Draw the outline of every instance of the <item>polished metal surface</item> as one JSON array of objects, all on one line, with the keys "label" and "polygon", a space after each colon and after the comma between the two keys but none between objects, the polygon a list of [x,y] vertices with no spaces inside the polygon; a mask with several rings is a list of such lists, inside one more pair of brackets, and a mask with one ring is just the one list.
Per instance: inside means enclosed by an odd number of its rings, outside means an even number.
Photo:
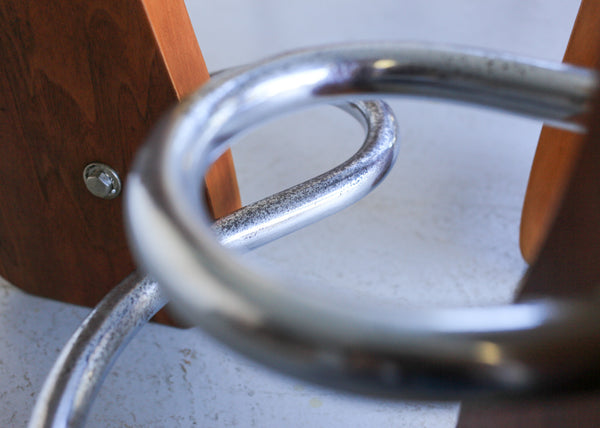
[{"label": "polished metal surface", "polygon": [[45,382],[36,403],[29,425],[31,427],[73,427],[83,425],[92,402],[105,376],[123,348],[137,332],[167,301],[156,282],[135,272],[111,291],[92,311],[71,337],[61,352]]},{"label": "polished metal surface", "polygon": [[267,243],[334,213],[359,200],[371,191],[384,177],[394,163],[398,150],[395,117],[387,105],[383,103],[367,102],[358,102],[339,107],[355,117],[364,127],[367,133],[364,143],[356,154],[339,166],[310,180],[249,205],[218,221],[213,226],[222,245],[232,249],[248,250]]},{"label": "polished metal surface", "polygon": [[[336,168],[315,178],[245,207],[215,223],[213,229],[221,243],[229,247],[250,249],[266,243],[318,220],[360,199],[373,189],[393,165],[397,154],[397,129],[394,115],[384,102],[360,102],[340,106],[363,124],[367,133],[364,143],[354,156]],[[88,316],[66,344],[47,379],[37,400],[29,427],[74,427],[82,425],[94,398],[105,376],[123,348],[135,334],[167,301],[156,282],[149,278],[136,273],[112,290]],[[334,199],[335,203],[327,202]]]},{"label": "polished metal surface", "polygon": [[580,129],[597,85],[597,76],[589,70],[484,51],[424,44],[364,44],[327,47],[296,52],[218,76],[173,111],[140,152],[128,181],[125,204],[130,241],[139,263],[163,285],[181,314],[238,350],[282,371],[333,387],[377,395],[414,398],[515,397],[554,393],[600,385],[600,313],[596,299],[555,301],[550,300],[484,308],[422,309],[405,308],[375,299],[358,302],[339,296],[332,298],[300,284],[258,272],[234,253],[222,247],[210,227],[206,207],[198,194],[202,178],[210,162],[227,147],[230,137],[273,116],[314,104],[383,96],[427,97],[491,107],[540,119],[569,129]]},{"label": "polished metal surface", "polygon": [[104,199],[114,199],[121,193],[121,181],[118,174],[114,169],[107,165],[99,162],[89,163],[84,169],[83,174],[84,182],[89,192],[95,196]]}]

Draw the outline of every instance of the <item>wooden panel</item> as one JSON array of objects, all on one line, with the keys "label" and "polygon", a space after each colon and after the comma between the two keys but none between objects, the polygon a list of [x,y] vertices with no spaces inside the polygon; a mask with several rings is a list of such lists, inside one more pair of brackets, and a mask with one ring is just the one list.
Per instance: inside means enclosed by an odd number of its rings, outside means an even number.
[{"label": "wooden panel", "polygon": [[[2,208],[0,212],[0,275],[29,292],[77,304],[94,305],[115,285],[134,269],[123,233],[121,199],[103,200],[92,196],[83,185],[82,170],[92,160],[107,163],[125,177],[134,152],[163,111],[209,78],[182,0],[71,0],[67,1],[5,0],[0,3],[0,178]],[[209,193],[214,212],[219,216],[240,205],[230,154],[211,172]]]},{"label": "wooden panel", "polygon": [[[548,230],[555,216],[573,168],[581,149],[582,136],[577,134],[545,126],[542,130],[532,167],[522,213],[520,237],[520,243],[521,251],[525,260],[530,263],[534,261],[545,238]],[[584,0],[580,7],[564,58],[564,62],[583,66],[596,67],[600,58],[600,38],[598,34],[600,27],[600,3],[596,0]]]}]

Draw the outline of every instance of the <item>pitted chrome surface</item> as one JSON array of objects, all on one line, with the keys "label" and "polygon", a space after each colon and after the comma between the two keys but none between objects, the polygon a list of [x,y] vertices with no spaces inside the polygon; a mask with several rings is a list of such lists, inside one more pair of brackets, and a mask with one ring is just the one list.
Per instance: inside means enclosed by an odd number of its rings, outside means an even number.
[{"label": "pitted chrome surface", "polygon": [[[288,233],[361,197],[377,184],[393,162],[396,152],[392,143],[377,156],[368,140],[375,129],[391,138],[390,128],[369,127],[367,139],[361,150],[376,168],[372,173],[363,172],[360,159],[354,158],[339,168],[281,194],[253,204],[210,227],[203,202],[196,197],[207,165],[226,147],[227,138],[268,117],[312,104],[383,95],[434,97],[498,108],[535,117],[572,129],[579,129],[597,84],[596,75],[588,70],[476,50],[412,44],[339,46],[290,54],[253,66],[218,74],[214,81],[172,112],[139,155],[129,180],[126,203],[131,242],[141,264],[164,284],[184,315],[235,348],[280,370],[323,384],[349,390],[399,397],[445,398],[531,395],[597,386],[600,351],[599,314],[596,301],[548,301],[484,308],[396,311],[370,302],[326,301],[312,294],[294,293],[275,278],[260,276],[218,245],[219,237],[230,248],[249,249]],[[31,426],[73,426],[82,422],[95,392],[118,352],[143,323],[167,301],[154,281],[133,276],[110,293],[84,322],[62,352],[37,403]],[[334,190],[339,182],[350,187],[352,195]],[[387,112],[380,117],[382,125],[389,120],[393,117]],[[284,219],[286,213],[296,211],[291,220]],[[324,189],[319,186],[326,181],[333,187]]]},{"label": "pitted chrome surface", "polygon": [[393,164],[398,150],[395,119],[387,104],[370,102],[358,102],[341,107],[350,113],[362,123],[367,132],[365,140],[359,151],[347,161],[335,168],[310,180],[249,205],[215,222],[213,227],[221,244],[232,249],[251,249],[276,239],[334,213],[358,200],[367,194],[382,180]]},{"label": "pitted chrome surface", "polygon": [[340,297],[331,298],[297,284],[257,272],[217,242],[207,220],[206,207],[197,199],[198,186],[211,159],[227,147],[226,139],[271,117],[310,105],[384,96],[425,97],[489,107],[536,118],[570,129],[580,129],[598,83],[594,71],[492,52],[436,45],[389,43],[333,46],[296,52],[220,75],[172,113],[140,153],[128,183],[126,206],[131,242],[140,264],[151,272],[168,291],[180,313],[232,347],[278,369],[326,385],[370,394],[435,398],[530,395],[600,384],[598,361],[600,357],[600,314],[595,301],[540,301],[486,308],[401,310],[376,299],[357,302]]},{"label": "pitted chrome surface", "polygon": [[[366,131],[365,141],[356,154],[347,161],[332,170],[301,184],[245,207],[217,221],[213,228],[221,242],[231,248],[244,249],[255,248],[316,221],[360,199],[372,190],[393,165],[397,154],[397,127],[393,113],[384,102],[360,102],[339,106],[360,121]],[[156,281],[135,272],[109,293],[90,314],[73,335],[62,351],[44,385],[36,404],[29,427],[73,427],[82,425],[103,380],[121,351],[144,323],[166,304],[167,300]]]}]

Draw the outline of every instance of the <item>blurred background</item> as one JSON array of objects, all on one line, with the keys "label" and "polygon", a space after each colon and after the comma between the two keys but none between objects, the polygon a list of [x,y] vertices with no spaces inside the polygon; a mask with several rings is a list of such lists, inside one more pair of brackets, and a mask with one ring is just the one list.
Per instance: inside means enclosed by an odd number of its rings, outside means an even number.
[{"label": "blurred background", "polygon": [[[359,297],[371,294],[400,305],[435,306],[474,306],[509,302],[526,267],[518,248],[520,211],[541,123],[485,110],[428,101],[389,99],[399,119],[401,144],[398,160],[387,180],[369,196],[344,212],[260,249],[250,256],[256,262],[315,284],[323,284]],[[333,426],[454,427],[460,403],[397,402],[376,400],[337,393],[271,372],[229,351],[201,332],[150,324],[131,342],[109,375],[94,405],[87,427],[253,426]],[[237,0],[185,1],[208,67],[212,71],[248,63],[291,49],[338,42],[392,40],[424,41],[474,46],[555,61],[561,60],[580,3],[576,0],[527,0],[313,1]],[[274,121],[244,137],[233,149],[243,202],[247,203],[319,174],[348,158],[362,144],[363,132],[354,120],[336,108],[321,107]],[[90,310],[26,295],[8,283],[0,283],[0,427],[24,426],[43,381],[63,344]]]}]

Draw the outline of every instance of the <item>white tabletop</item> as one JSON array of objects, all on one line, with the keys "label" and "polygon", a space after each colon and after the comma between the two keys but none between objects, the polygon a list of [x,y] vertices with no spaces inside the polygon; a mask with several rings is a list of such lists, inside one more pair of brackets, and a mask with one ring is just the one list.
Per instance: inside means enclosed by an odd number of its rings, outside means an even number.
[{"label": "white tabletop", "polygon": [[[364,200],[334,217],[260,249],[252,255],[258,262],[311,281],[346,289],[357,296],[373,293],[411,305],[483,305],[510,301],[518,280],[526,267],[518,251],[518,230],[521,206],[540,127],[540,123],[493,112],[435,102],[393,100],[401,129],[402,144],[396,166],[384,183]],[[128,346],[108,376],[88,418],[90,427],[253,426],[329,427],[334,426],[453,427],[457,421],[459,404],[385,401],[346,395],[276,374],[232,352],[200,332],[149,324]],[[578,7],[578,0],[469,0],[271,1],[222,0],[215,2],[186,1],[208,68],[214,70],[249,62],[292,48],[334,42],[372,40],[420,40],[477,46],[558,61],[562,57]],[[361,128],[335,108],[323,107],[282,119],[252,133],[233,148],[243,200],[249,202],[320,173],[347,158],[361,144]],[[0,283],[0,427],[24,426],[42,382],[63,344],[89,310],[31,296],[6,283]]]}]

